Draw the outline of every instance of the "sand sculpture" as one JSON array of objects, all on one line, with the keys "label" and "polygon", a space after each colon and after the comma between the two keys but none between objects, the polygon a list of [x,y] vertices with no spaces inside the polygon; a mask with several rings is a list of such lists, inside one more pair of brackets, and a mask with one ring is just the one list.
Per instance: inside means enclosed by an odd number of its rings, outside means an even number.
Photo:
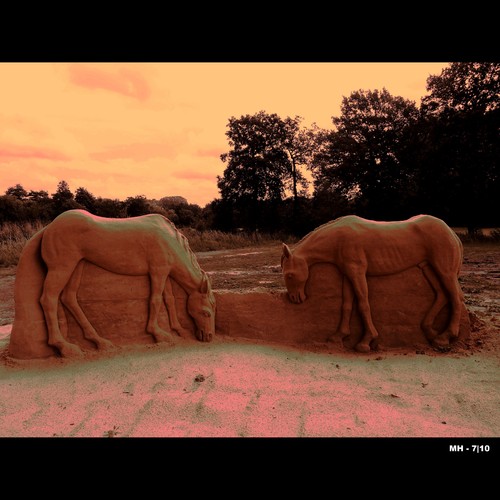
[{"label": "sand sculpture", "polygon": [[[311,266],[323,263],[334,264],[342,275],[342,296],[340,320],[336,331],[327,340],[340,343],[351,334],[350,326],[354,299],[357,299],[357,305],[363,324],[364,334],[355,347],[359,352],[368,352],[379,335],[372,318],[367,277],[378,277],[398,274],[415,267],[420,269],[435,293],[434,301],[424,316],[421,326],[429,342],[438,347],[444,347],[459,336],[461,314],[464,310],[463,297],[458,280],[463,254],[462,244],[456,234],[440,219],[426,215],[419,215],[406,221],[392,222],[379,222],[367,220],[356,216],[345,216],[320,226],[301,240],[292,252],[287,245],[283,244],[282,269],[289,298],[294,304],[302,304],[306,299],[305,287],[308,280]],[[438,332],[434,327],[435,318],[448,303],[450,307],[449,319],[443,331]]]},{"label": "sand sculpture", "polygon": [[350,216],[325,224],[306,236],[293,251],[287,246],[283,247],[282,265],[287,291],[269,290],[264,287],[212,291],[208,276],[201,268],[186,239],[167,218],[155,215],[126,219],[102,219],[81,211],[67,211],[26,243],[17,268],[15,286],[15,317],[9,345],[9,356],[18,359],[33,359],[59,356],[70,358],[123,346],[134,346],[174,340],[173,331],[182,337],[209,342],[216,331],[219,338],[238,338],[289,345],[314,345],[330,350],[339,346],[364,352],[374,348],[378,340],[381,348],[418,349],[432,344],[445,350],[452,339],[466,340],[470,334],[469,318],[457,280],[462,257],[461,242],[441,220],[422,215],[405,222],[377,223]]},{"label": "sand sculpture", "polygon": [[[185,290],[187,312],[194,322],[196,337],[201,341],[210,342],[215,332],[215,300],[208,277],[200,267],[186,239],[167,218],[157,214],[125,219],[110,219],[94,216],[83,210],[72,210],[63,213],[50,224],[32,237],[24,249],[19,262],[15,286],[16,309],[9,350],[11,356],[17,358],[40,358],[59,353],[63,357],[70,358],[83,356],[81,347],[67,340],[68,324],[64,309],[70,312],[82,331],[84,338],[101,350],[113,349],[114,343],[99,335],[80,305],[77,294],[85,267],[92,267],[127,277],[149,277],[149,293],[146,331],[156,342],[173,341],[172,332],[159,325],[159,314],[164,302],[168,314],[168,327],[183,337],[189,330],[180,325],[171,279]],[[133,281],[121,281],[110,293],[126,293]],[[107,300],[114,300],[115,296],[107,296]],[[101,318],[107,311],[101,308]],[[96,289],[92,292],[98,294],[100,290]]]}]

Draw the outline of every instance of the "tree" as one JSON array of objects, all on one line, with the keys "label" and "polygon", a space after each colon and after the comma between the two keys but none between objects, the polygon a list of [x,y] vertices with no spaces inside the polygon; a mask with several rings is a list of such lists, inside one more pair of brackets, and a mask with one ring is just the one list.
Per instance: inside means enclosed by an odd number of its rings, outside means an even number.
[{"label": "tree", "polygon": [[187,199],[181,196],[164,196],[166,197],[162,197],[159,201],[159,204],[166,209],[168,209],[176,207],[180,205],[187,205],[188,203]]},{"label": "tree", "polygon": [[367,91],[361,90],[352,92],[350,96],[343,98],[340,117],[331,117],[336,129],[332,131],[319,131],[317,138],[318,148],[313,157],[312,168],[317,192],[335,192],[348,199],[356,199],[357,212],[373,218],[395,218],[405,206],[405,194],[412,175],[400,161],[401,148],[407,128],[418,120],[418,111],[414,102],[397,96],[392,96],[385,88],[381,90]]},{"label": "tree", "polygon": [[34,202],[35,203],[41,203],[39,202],[50,200],[49,196],[47,191],[42,190],[38,191],[31,190],[28,194],[28,199]]},{"label": "tree", "polygon": [[149,213],[149,206],[146,197],[143,195],[137,195],[139,196],[129,197],[125,200],[124,205],[127,218],[128,217],[134,217],[144,215]]},{"label": "tree", "polygon": [[28,206],[28,211],[30,215],[30,219],[34,221],[37,220],[46,221],[46,222],[50,221],[53,216],[53,204],[51,199],[48,194],[48,192],[43,190],[37,191],[31,190],[28,194],[28,198],[25,202]]},{"label": "tree", "polygon": [[461,63],[453,63],[442,71],[441,75],[431,75],[427,81],[427,90],[429,94],[422,99],[422,109],[426,115],[440,115],[446,111],[484,113],[491,112],[500,109],[500,63],[459,62]]},{"label": "tree", "polygon": [[481,224],[499,224],[498,200],[500,195],[500,145],[499,141],[500,121],[500,63],[453,63],[439,75],[430,76],[427,82],[428,95],[423,98],[418,151],[414,158],[418,158],[417,170],[422,199],[428,210],[442,216],[454,224],[466,224],[470,234],[474,234]]},{"label": "tree", "polygon": [[83,207],[74,200],[74,196],[70,189],[68,183],[64,180],[62,180],[58,183],[56,192],[52,196],[53,205],[54,213],[54,217],[68,210],[80,208]]},{"label": "tree", "polygon": [[300,186],[306,190],[308,183],[298,166],[304,166],[309,164],[314,148],[315,133],[318,128],[314,123],[311,129],[300,128],[302,117],[296,116],[294,118],[287,117],[283,120],[285,131],[284,139],[281,146],[287,155],[290,162],[290,175],[291,189],[294,201],[294,207],[296,207],[299,195],[298,188]]},{"label": "tree", "polygon": [[85,188],[79,186],[75,193],[75,201],[79,204],[83,206],[87,210],[92,213],[95,213],[96,207],[96,197]]},{"label": "tree", "polygon": [[125,210],[123,206],[123,202],[117,199],[113,199],[97,197],[96,202],[96,215],[103,217],[116,218],[125,217]]},{"label": "tree", "polygon": [[299,134],[300,117],[282,119],[276,114],[271,114],[261,111],[253,115],[244,115],[239,118],[231,117],[228,123],[228,130],[226,134],[231,150],[221,155],[221,159],[227,166],[222,177],[218,176],[218,186],[223,200],[233,205],[241,214],[241,223],[255,227],[261,222],[259,211],[261,202],[279,203],[283,198],[286,188],[290,186],[295,198],[298,196],[297,184],[306,182],[299,170],[298,165],[305,163],[306,145],[306,137]]},{"label": "tree", "polygon": [[9,195],[14,197],[18,199],[19,200],[24,200],[28,197],[28,193],[23,187],[20,183],[15,185],[16,186],[10,187],[6,190],[5,195]]},{"label": "tree", "polygon": [[24,205],[22,201],[16,197],[11,195],[5,194],[7,195],[0,196],[0,223],[11,222],[21,222],[25,220],[25,214]]}]

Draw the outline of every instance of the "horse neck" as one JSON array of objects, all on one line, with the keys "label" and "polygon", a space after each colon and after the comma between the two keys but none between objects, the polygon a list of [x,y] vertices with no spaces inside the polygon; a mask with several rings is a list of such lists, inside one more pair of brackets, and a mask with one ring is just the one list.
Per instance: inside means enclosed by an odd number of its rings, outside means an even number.
[{"label": "horse neck", "polygon": [[176,257],[171,270],[171,275],[184,290],[189,294],[199,290],[202,281],[203,275],[201,270],[197,264],[195,257],[189,252],[182,248],[176,252]]},{"label": "horse neck", "polygon": [[199,290],[203,276],[200,268],[195,266],[190,262],[181,261],[173,264],[170,274],[181,287],[189,294]]},{"label": "horse neck", "polygon": [[318,263],[325,262],[333,262],[334,250],[336,246],[335,238],[332,238],[322,230],[318,230],[311,233],[297,245],[293,253],[295,256],[303,258],[306,262],[308,266]]}]

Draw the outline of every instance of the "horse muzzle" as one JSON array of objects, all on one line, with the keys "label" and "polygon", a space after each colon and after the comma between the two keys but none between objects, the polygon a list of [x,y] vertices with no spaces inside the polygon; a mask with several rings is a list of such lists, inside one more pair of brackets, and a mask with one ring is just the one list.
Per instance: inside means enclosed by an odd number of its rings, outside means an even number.
[{"label": "horse muzzle", "polygon": [[199,329],[196,332],[196,336],[199,341],[204,342],[211,342],[213,338],[213,333],[204,331],[205,330]]}]

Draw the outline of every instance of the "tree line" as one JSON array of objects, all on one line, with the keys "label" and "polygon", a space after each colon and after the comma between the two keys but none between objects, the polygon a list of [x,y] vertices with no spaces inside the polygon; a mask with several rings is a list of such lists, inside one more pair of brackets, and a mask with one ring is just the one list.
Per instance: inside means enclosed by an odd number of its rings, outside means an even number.
[{"label": "tree line", "polygon": [[399,220],[421,213],[432,214],[445,220],[451,226],[466,226],[472,235],[481,227],[500,226],[500,141],[500,63],[453,63],[439,74],[427,79],[427,93],[418,107],[415,102],[391,94],[386,90],[358,90],[343,98],[339,117],[332,117],[333,129],[323,129],[315,125],[304,127],[300,116],[283,118],[263,111],[250,115],[229,118],[226,133],[230,150],[220,156],[226,168],[217,181],[220,197],[202,208],[178,196],[167,196],[158,200],[149,200],[142,196],[130,197],[123,201],[95,196],[82,186],[73,194],[65,181],[61,181],[51,197],[46,191],[27,191],[19,184],[9,188],[0,199],[0,222],[32,220],[49,221],[67,209],[83,208],[103,217],[127,217],[159,212],[180,226],[231,231],[241,228],[251,231],[273,232],[278,231],[302,235],[323,223],[346,214],[355,214],[375,220]]},{"label": "tree line", "polygon": [[131,217],[153,213],[157,213],[165,216],[175,223],[182,227],[191,227],[202,230],[208,228],[207,215],[201,207],[195,204],[191,204],[184,198],[180,196],[166,196],[158,200],[151,200],[142,195],[131,197],[124,200],[96,197],[85,188],[80,186],[73,194],[66,180],[62,180],[58,183],[56,192],[49,196],[47,191],[26,191],[20,183],[7,189],[4,196],[0,196],[0,223],[11,222],[17,223],[37,220],[47,223],[63,212],[72,209],[84,209],[98,216],[114,218]]},{"label": "tree line", "polygon": [[[218,181],[221,199],[213,202],[217,224],[226,228],[240,226],[268,229],[282,227],[293,233],[302,234],[327,221],[346,214],[354,214],[377,220],[392,220],[403,219],[421,213],[428,213],[442,218],[451,225],[465,225],[472,234],[481,226],[499,226],[500,162],[500,63],[453,63],[437,76],[430,76],[427,81],[427,93],[419,107],[412,101],[391,94],[386,90],[358,90],[343,98],[340,117],[332,117],[333,130],[324,130],[314,125],[308,129],[300,126],[302,117],[284,118],[262,111],[256,114],[230,118],[226,134],[231,149],[220,157],[227,167]],[[308,183],[302,173],[308,169],[313,179],[313,194],[309,197],[305,191]]]}]

